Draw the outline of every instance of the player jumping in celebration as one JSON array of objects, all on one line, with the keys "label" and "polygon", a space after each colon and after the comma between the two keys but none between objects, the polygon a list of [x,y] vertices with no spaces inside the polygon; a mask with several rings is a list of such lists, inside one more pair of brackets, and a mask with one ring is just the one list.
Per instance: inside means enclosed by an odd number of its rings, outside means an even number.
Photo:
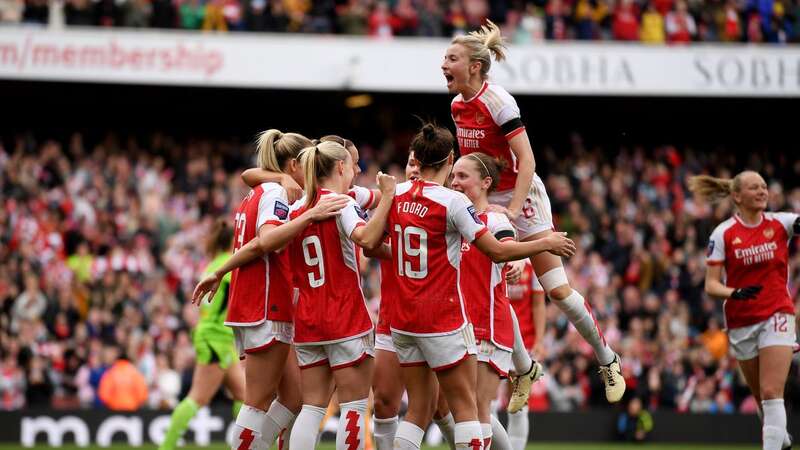
[{"label": "player jumping in celebration", "polygon": [[[549,199],[542,181],[535,173],[535,163],[531,145],[514,98],[503,88],[488,81],[492,54],[497,61],[505,58],[503,38],[496,24],[489,22],[481,30],[454,38],[447,50],[441,68],[446,79],[448,91],[456,95],[451,104],[451,114],[456,126],[458,143],[462,155],[480,151],[500,160],[505,164],[497,190],[489,196],[489,202],[502,208],[517,229],[519,241],[532,241],[551,235],[554,231]],[[590,307],[581,294],[571,288],[560,258],[552,253],[544,252],[532,258],[533,267],[549,298],[560,308],[582,336],[593,348],[599,363],[599,371],[605,385],[606,399],[612,403],[620,400],[625,392],[625,381],[621,374],[620,358],[607,344],[592,314]],[[514,380],[514,390],[509,406],[509,412],[516,412],[527,403],[531,384],[538,376],[532,361],[528,372],[518,373]]]},{"label": "player jumping in celebration", "polygon": [[[246,385],[245,400],[236,420],[233,449],[241,450],[269,448],[282,430],[289,427],[301,405],[298,371],[295,358],[289,358],[293,335],[293,314],[291,273],[288,254],[263,245],[264,236],[272,229],[286,222],[290,213],[285,190],[277,183],[264,183],[251,190],[241,203],[235,215],[234,254],[228,261],[200,282],[193,293],[192,301],[199,304],[208,293],[214,294],[226,273],[233,270],[229,298],[230,306],[225,324],[233,328],[237,347],[240,357],[246,357],[245,370]],[[257,146],[259,166],[266,170],[291,174],[298,182],[302,182],[302,171],[297,158],[301,149],[310,145],[311,141],[299,134],[268,130],[260,135]],[[345,205],[344,200],[333,199],[321,203],[296,220],[294,226],[314,220],[326,219]],[[278,399],[273,401],[277,391]]]},{"label": "player jumping in celebration", "polygon": [[[221,282],[221,287],[209,302],[201,304],[199,321],[193,331],[192,336],[196,354],[196,364],[189,393],[177,406],[172,415],[169,428],[158,450],[175,450],[178,441],[185,432],[190,421],[201,407],[206,406],[224,383],[234,398],[233,417],[237,417],[245,392],[244,374],[235,350],[233,331],[224,325],[227,310],[230,276],[225,276]],[[210,273],[217,269],[229,258],[233,237],[233,229],[224,220],[219,220],[212,227],[206,245],[208,256],[213,258],[204,272]]]},{"label": "player jumping in celebration", "polygon": [[721,179],[703,175],[689,178],[690,190],[703,199],[711,202],[731,197],[736,208],[734,215],[716,227],[709,241],[705,290],[710,296],[725,299],[724,310],[730,345],[753,395],[760,405],[759,414],[763,421],[762,436],[764,450],[778,450],[792,446],[786,427],[787,419],[783,396],[796,339],[795,307],[788,291],[788,249],[791,238],[800,232],[800,216],[795,213],[776,213],[766,212],[769,195],[766,182],[757,172],[743,171],[731,179]]},{"label": "player jumping in celebration", "polygon": [[541,252],[551,251],[563,256],[574,254],[574,243],[562,233],[553,233],[539,240],[521,243],[509,241],[499,242],[488,230],[465,195],[443,187],[454,164],[453,135],[445,129],[426,123],[412,141],[411,147],[420,168],[420,178],[398,184],[388,223],[388,230],[391,234],[394,272],[397,276],[398,300],[392,312],[390,328],[409,399],[408,412],[396,431],[395,449],[419,449],[425,429],[430,421],[430,398],[435,395],[434,373],[454,417],[454,445],[458,449],[483,448],[482,431],[476,404],[476,380],[475,339],[468,319],[459,284],[462,238],[497,262],[526,258]]}]

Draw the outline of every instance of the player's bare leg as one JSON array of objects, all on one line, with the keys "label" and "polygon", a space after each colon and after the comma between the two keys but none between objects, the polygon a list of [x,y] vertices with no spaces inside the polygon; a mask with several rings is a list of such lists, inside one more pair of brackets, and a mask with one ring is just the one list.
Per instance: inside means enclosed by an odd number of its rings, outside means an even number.
[{"label": "player's bare leg", "polygon": [[477,363],[475,355],[469,355],[460,363],[454,367],[435,372],[439,382],[439,386],[445,397],[455,420],[454,435],[455,448],[459,449],[478,446],[482,446],[482,435],[480,423],[478,420],[476,391],[477,387]]},{"label": "player's bare leg", "polygon": [[436,397],[436,377],[427,365],[403,366],[401,372],[404,385],[405,384],[409,402],[408,409],[403,420],[399,425],[395,437],[394,448],[406,450],[419,449],[421,445],[424,433],[430,423],[433,412],[431,405],[431,399]]},{"label": "player's bare leg", "polygon": [[394,439],[398,424],[398,419],[404,387],[401,377],[396,376],[402,371],[396,353],[384,350],[376,349],[375,368],[373,380],[374,412],[374,434],[377,450],[392,450]]},{"label": "player's bare leg", "polygon": [[337,431],[336,444],[337,449],[345,448],[352,449],[364,449],[364,444],[366,411],[374,367],[374,361],[372,357],[368,357],[356,365],[335,370],[332,375],[335,381],[340,410],[339,427]]},{"label": "player's bare leg", "polygon": [[263,438],[263,428],[266,421],[267,408],[275,397],[289,351],[290,345],[277,341],[262,351],[247,355],[245,365],[245,395],[244,404],[237,417],[235,426],[233,447],[239,449],[260,449],[264,447]]},{"label": "player's bare leg", "polygon": [[483,363],[477,363],[477,384],[476,401],[478,413],[478,417],[481,424],[483,437],[484,449],[488,449],[491,447],[503,449],[509,449],[510,445],[507,434],[502,429],[502,433],[498,429],[498,438],[501,440],[493,446],[494,438],[494,430],[492,416],[492,403],[497,397],[497,391],[500,384],[500,379],[497,373],[489,364]]},{"label": "player's bare leg", "polygon": [[284,442],[288,441],[289,433],[296,417],[302,407],[302,399],[300,391],[300,373],[294,349],[290,348],[279,385],[277,391],[277,399],[273,401],[268,411],[264,427],[262,431],[262,440],[269,449],[281,435]]},{"label": "player's bare leg", "polygon": [[[558,306],[581,335],[593,348],[600,367],[599,372],[605,385],[606,397],[609,402],[616,402],[621,399],[625,391],[625,381],[621,374],[620,359],[607,344],[593,316],[590,308],[581,294],[571,288],[562,264],[561,258],[548,252],[542,252],[531,258],[535,273],[549,298]],[[539,239],[554,232],[551,230],[546,230],[527,237],[523,240],[528,241]]]},{"label": "player's bare leg", "polygon": [[290,435],[289,448],[293,450],[313,450],[316,445],[320,427],[330,401],[332,392],[331,388],[333,373],[327,364],[301,369],[301,379],[303,406],[295,421],[294,428],[303,432],[295,432]]}]

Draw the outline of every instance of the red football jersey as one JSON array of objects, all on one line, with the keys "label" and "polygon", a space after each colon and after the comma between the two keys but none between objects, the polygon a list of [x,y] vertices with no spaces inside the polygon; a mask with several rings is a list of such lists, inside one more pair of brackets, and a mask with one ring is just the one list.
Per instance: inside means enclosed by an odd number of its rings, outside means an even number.
[{"label": "red football jersey", "polygon": [[751,226],[744,223],[736,215],[717,226],[711,236],[708,247],[707,265],[723,265],[726,286],[737,288],[758,285],[763,287],[754,300],[726,300],[724,306],[726,325],[729,329],[752,325],[765,321],[775,313],[782,312],[794,314],[794,306],[788,290],[788,250],[789,242],[793,235],[793,225],[799,214],[789,213],[764,213],[759,225]]},{"label": "red football jersey", "polygon": [[[513,334],[511,312],[506,290],[504,263],[496,263],[474,246],[464,242],[462,246],[461,278],[460,285],[467,307],[469,319],[473,326],[476,340],[489,340],[499,347],[511,351],[513,346]],[[480,214],[479,218],[486,224],[489,231],[499,240],[513,240],[515,236],[514,228],[504,214],[490,212]]]},{"label": "red football jersey", "polygon": [[462,235],[467,242],[472,242],[488,230],[477,215],[473,206],[465,195],[436,184],[418,180],[404,182],[398,185],[388,221],[388,228],[392,241],[393,268],[397,278],[397,302],[392,312],[391,330],[399,333],[415,335],[445,335],[461,330],[467,323],[467,316],[459,285]]},{"label": "red football jersey", "polygon": [[[296,344],[324,344],[337,342],[368,334],[373,326],[361,288],[359,268],[359,249],[349,238],[356,227],[365,225],[365,215],[355,201],[351,200],[336,217],[310,224],[304,231],[296,236],[290,245],[291,264],[294,282],[299,291],[295,315],[295,333],[294,340]],[[301,206],[291,212],[290,217],[295,218],[307,209]],[[331,191],[321,190],[321,196],[332,195]]]},{"label": "red football jersey", "polygon": [[[232,326],[253,326],[268,320],[291,322],[293,316],[291,275],[286,252],[273,252],[232,271],[229,298],[229,305],[225,325]],[[258,229],[265,224],[281,225],[287,221],[289,210],[286,191],[277,183],[264,183],[251,190],[241,203],[235,214],[234,243],[234,252],[258,236]]]},{"label": "red football jersey", "polygon": [[465,100],[461,94],[455,97],[451,104],[451,114],[456,126],[458,143],[461,154],[465,155],[475,152],[482,152],[507,163],[501,174],[497,190],[502,191],[514,189],[517,177],[517,163],[508,141],[525,130],[520,118],[520,111],[513,97],[504,89],[498,85],[485,82],[476,97]]},{"label": "red football jersey", "polygon": [[532,300],[534,294],[544,294],[544,291],[537,278],[529,259],[525,259],[525,266],[520,278],[517,283],[508,284],[507,288],[507,292],[510,303],[516,314],[521,334],[526,348],[530,349],[534,347],[536,343],[536,329],[535,327]]},{"label": "red football jersey", "polygon": [[376,332],[379,334],[390,334],[390,329],[392,309],[396,303],[397,291],[397,280],[391,260],[380,260],[381,280],[381,285],[380,289],[381,293],[380,302]]}]

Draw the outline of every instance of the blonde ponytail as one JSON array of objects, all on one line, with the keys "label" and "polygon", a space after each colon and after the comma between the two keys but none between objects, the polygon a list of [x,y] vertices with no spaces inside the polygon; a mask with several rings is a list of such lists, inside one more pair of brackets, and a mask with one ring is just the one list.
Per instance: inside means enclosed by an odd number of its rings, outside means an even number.
[{"label": "blonde ponytail", "polygon": [[688,178],[688,184],[689,190],[706,202],[715,203],[729,197],[733,189],[733,180],[713,177],[708,175],[699,175]]},{"label": "blonde ponytail", "polygon": [[304,178],[305,184],[304,188],[306,196],[305,207],[311,207],[317,202],[319,186],[321,180],[327,178],[331,173],[337,161],[345,161],[349,156],[349,152],[339,143],[331,141],[326,141],[303,149],[300,155],[300,161],[303,168]]},{"label": "blonde ponytail", "polygon": [[451,42],[453,44],[459,44],[467,48],[470,61],[481,61],[481,75],[484,79],[488,77],[488,73],[491,67],[491,56],[493,55],[496,61],[502,61],[506,59],[506,47],[504,39],[498,26],[488,19],[486,25],[481,26],[480,30],[474,31],[469,34],[455,37]]},{"label": "blonde ponytail", "polygon": [[713,203],[723,200],[730,196],[734,192],[738,192],[741,190],[742,180],[745,175],[753,174],[760,177],[757,172],[748,170],[738,173],[733,179],[718,178],[707,175],[701,175],[693,176],[688,179],[688,186],[690,191],[698,196],[705,201]]},{"label": "blonde ponytail", "polygon": [[257,150],[257,163],[259,168],[272,172],[278,173],[282,172],[287,161],[297,158],[299,153],[302,149],[311,145],[311,141],[306,137],[296,133],[284,133],[276,129],[270,129],[259,133],[256,144]]}]

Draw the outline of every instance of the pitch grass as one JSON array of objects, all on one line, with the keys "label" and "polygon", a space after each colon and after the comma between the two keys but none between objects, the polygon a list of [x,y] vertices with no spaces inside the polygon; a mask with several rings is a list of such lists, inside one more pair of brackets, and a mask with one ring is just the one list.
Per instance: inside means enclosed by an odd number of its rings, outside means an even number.
[{"label": "pitch grass", "polygon": [[[650,443],[640,444],[608,443],[536,443],[527,445],[526,450],[621,450],[632,449],[665,450],[733,450],[754,449],[758,448],[758,444],[746,445],[669,444],[654,444]],[[219,443],[205,447],[187,446],[178,448],[182,450],[225,450],[226,448],[223,444]],[[72,445],[64,445],[60,450],[102,450],[100,446],[79,447]],[[0,450],[21,450],[25,448],[17,445],[0,444]],[[318,450],[335,450],[335,444],[327,442],[319,445]],[[423,445],[422,449],[431,450],[449,450],[446,446],[432,447],[427,447]],[[137,448],[143,450],[157,450],[156,446],[146,445]],[[131,448],[125,445],[115,445],[110,448],[116,449]],[[34,449],[44,449],[50,447],[40,444]]]}]

